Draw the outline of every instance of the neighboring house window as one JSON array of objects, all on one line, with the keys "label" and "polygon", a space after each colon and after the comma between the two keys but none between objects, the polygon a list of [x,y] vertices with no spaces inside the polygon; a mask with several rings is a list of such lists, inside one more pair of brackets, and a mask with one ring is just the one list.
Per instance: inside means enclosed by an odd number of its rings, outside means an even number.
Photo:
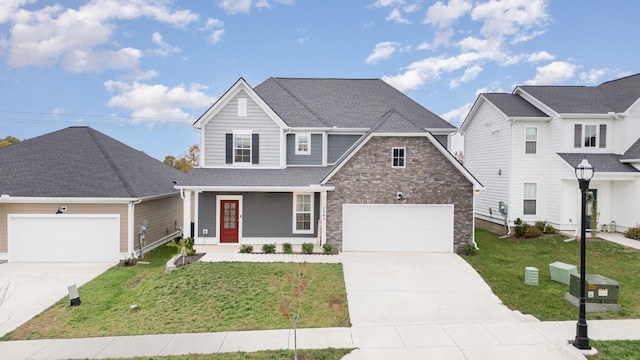
[{"label": "neighboring house window", "polygon": [[250,130],[239,130],[232,133],[226,133],[226,151],[225,162],[228,164],[259,164],[259,134],[252,134]]},{"label": "neighboring house window", "polygon": [[301,194],[294,194],[294,229],[293,229],[295,233],[313,233],[313,194],[309,193],[305,193]]},{"label": "neighboring house window", "polygon": [[237,99],[238,103],[238,116],[241,117],[246,117],[247,115],[247,98],[239,98]]},{"label": "neighboring house window", "polygon": [[523,200],[524,205],[523,206],[523,215],[536,215],[537,188],[537,183],[524,183]]},{"label": "neighboring house window", "polygon": [[528,154],[536,154],[537,152],[537,128],[535,127],[526,127],[525,130],[525,153]]},{"label": "neighboring house window", "polygon": [[593,148],[597,147],[602,148],[606,148],[606,142],[607,128],[606,124],[590,125],[574,124],[574,148]]},{"label": "neighboring house window", "polygon": [[406,149],[403,147],[399,147],[397,148],[393,148],[392,151],[392,167],[395,168],[404,168],[405,166],[406,159],[405,155]]},{"label": "neighboring house window", "polygon": [[310,146],[311,139],[311,135],[309,134],[296,134],[295,137],[295,154],[298,155],[310,155],[311,151]]}]

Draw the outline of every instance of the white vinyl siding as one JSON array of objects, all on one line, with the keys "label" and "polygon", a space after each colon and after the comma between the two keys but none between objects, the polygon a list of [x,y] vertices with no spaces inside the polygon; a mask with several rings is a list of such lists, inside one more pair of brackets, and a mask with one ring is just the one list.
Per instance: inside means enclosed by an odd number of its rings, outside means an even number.
[{"label": "white vinyl siding", "polygon": [[404,168],[406,163],[406,148],[402,147],[394,147],[392,150],[392,167],[395,168]]},{"label": "white vinyl siding", "polygon": [[[259,147],[260,159],[259,164],[253,164],[252,167],[280,167],[282,131],[279,127],[244,91],[240,91],[228,104],[217,113],[215,118],[206,123],[202,131],[204,144],[202,157],[204,160],[203,167],[215,167],[232,166],[226,164],[225,134],[239,130],[250,131],[254,134],[260,134]],[[247,117],[238,117],[237,108],[237,97],[247,98]]]},{"label": "white vinyl siding", "polygon": [[313,213],[314,205],[313,201],[314,197],[312,193],[298,193],[293,196],[294,201],[293,208],[294,217],[293,222],[293,232],[299,234],[312,234],[314,231],[313,223],[314,215]]},{"label": "white vinyl siding", "polygon": [[524,183],[523,190],[523,215],[536,215],[537,191],[537,183]]}]

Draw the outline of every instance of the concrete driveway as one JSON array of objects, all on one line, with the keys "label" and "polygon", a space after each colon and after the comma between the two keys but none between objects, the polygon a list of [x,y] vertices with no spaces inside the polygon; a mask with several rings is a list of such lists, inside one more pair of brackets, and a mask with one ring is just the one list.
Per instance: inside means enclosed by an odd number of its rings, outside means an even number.
[{"label": "concrete driveway", "polygon": [[[68,296],[67,286],[75,284],[79,287],[116,264],[103,263],[0,263],[0,285],[9,283],[9,294],[4,303],[0,305],[0,336],[10,332],[47,308],[63,297]],[[80,290],[80,297],[82,300],[82,294]]]},{"label": "concrete driveway", "polygon": [[[454,254],[420,253],[341,253],[342,258],[352,327],[353,342],[359,348],[344,359],[361,359],[420,358],[473,360],[526,359],[585,359],[580,353],[565,342],[547,337],[533,326],[538,320],[512,311],[503,305],[473,268],[460,257]],[[568,332],[567,339],[572,337]]]}]

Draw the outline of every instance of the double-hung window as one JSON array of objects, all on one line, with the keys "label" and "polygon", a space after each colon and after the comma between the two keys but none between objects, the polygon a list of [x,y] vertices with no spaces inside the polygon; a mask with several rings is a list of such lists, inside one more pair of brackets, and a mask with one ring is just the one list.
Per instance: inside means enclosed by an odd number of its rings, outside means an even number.
[{"label": "double-hung window", "polygon": [[607,124],[574,124],[574,148],[606,148],[607,128]]},{"label": "double-hung window", "polygon": [[298,193],[294,195],[294,230],[293,228],[294,233],[306,233],[311,234],[314,232],[313,223],[313,193]]},{"label": "double-hung window", "polygon": [[395,168],[403,168],[405,167],[406,159],[406,148],[402,147],[395,147],[393,148],[392,149],[392,167]]},{"label": "double-hung window", "polygon": [[295,137],[295,154],[298,155],[310,155],[311,153],[311,135],[309,134],[296,134]]},{"label": "double-hung window", "polygon": [[537,152],[537,128],[535,127],[526,127],[525,130],[525,153],[528,154],[536,154]]},{"label": "double-hung window", "polygon": [[238,132],[233,134],[233,144],[234,164],[251,164],[251,158],[252,144],[251,133],[247,132]]},{"label": "double-hung window", "polygon": [[523,215],[536,215],[537,191],[537,183],[524,183],[523,192]]},{"label": "double-hung window", "polygon": [[597,131],[597,125],[584,125],[584,147],[596,147]]}]

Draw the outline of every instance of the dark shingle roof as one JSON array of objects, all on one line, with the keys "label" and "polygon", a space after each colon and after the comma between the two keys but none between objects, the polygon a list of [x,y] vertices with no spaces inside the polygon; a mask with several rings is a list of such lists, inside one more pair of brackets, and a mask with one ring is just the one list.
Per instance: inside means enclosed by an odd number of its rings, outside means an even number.
[{"label": "dark shingle roof", "polygon": [[295,78],[270,78],[254,88],[255,92],[291,127],[311,127],[374,128],[390,110],[394,110],[411,124],[405,131],[416,131],[416,127],[420,129],[449,129],[456,130],[454,126],[417,103],[380,79],[325,79]]},{"label": "dark shingle roof", "polygon": [[253,169],[205,168],[193,168],[186,177],[177,186],[198,186],[203,185],[226,186],[236,186],[240,187],[245,186],[275,187],[280,186],[290,187],[301,186],[318,185],[325,175],[331,171],[334,167],[291,167],[283,169]]},{"label": "dark shingle roof", "polygon": [[173,180],[182,180],[184,174],[143,153],[89,127],[71,127],[34,138],[0,149],[0,193],[18,197],[85,197],[108,198],[138,198],[175,193]]},{"label": "dark shingle roof", "polygon": [[497,107],[508,117],[549,117],[546,114],[518,95],[503,93],[486,93],[481,95],[483,96]]},{"label": "dark shingle roof", "polygon": [[640,159],[640,139],[639,139],[620,157],[621,159],[622,160],[636,160]]},{"label": "dark shingle roof", "polygon": [[606,82],[594,87],[580,86],[520,86],[520,88],[544,103],[558,113],[584,113],[605,114],[611,112],[623,112],[640,97],[640,74],[636,74],[631,76]]},{"label": "dark shingle roof", "polygon": [[572,167],[574,167],[580,163],[585,157],[593,167],[596,172],[603,172],[610,173],[608,172],[629,173],[638,173],[639,171],[629,164],[621,163],[620,160],[620,156],[615,154],[594,154],[572,153],[558,153],[559,156],[568,164]]}]

